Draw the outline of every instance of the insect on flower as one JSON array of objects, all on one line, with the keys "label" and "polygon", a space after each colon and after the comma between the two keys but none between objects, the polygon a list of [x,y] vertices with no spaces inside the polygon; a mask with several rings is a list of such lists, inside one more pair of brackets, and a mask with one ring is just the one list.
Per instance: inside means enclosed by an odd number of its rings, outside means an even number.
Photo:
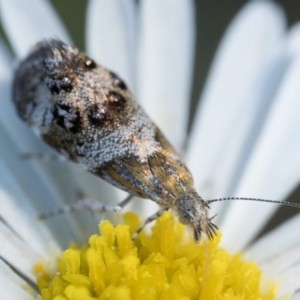
[{"label": "insect on flower", "polygon": [[192,175],[181,158],[135,100],[125,83],[114,73],[101,66],[78,50],[58,40],[52,39],[40,42],[33,48],[31,52],[20,64],[15,73],[13,88],[13,100],[19,115],[43,140],[67,158],[84,166],[87,170],[119,188],[126,191],[132,195],[151,199],[163,207],[156,215],[167,209],[171,209],[178,217],[181,223],[188,225],[192,228],[195,241],[199,241],[203,233],[212,239],[217,228],[212,222],[208,214],[209,203],[217,200],[205,201],[199,196],[194,188]]}]

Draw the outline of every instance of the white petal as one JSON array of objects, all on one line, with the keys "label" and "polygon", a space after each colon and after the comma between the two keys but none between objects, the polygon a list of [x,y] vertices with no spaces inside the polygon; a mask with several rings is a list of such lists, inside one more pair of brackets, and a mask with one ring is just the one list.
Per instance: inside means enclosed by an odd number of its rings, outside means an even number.
[{"label": "white petal", "polygon": [[[278,288],[276,293],[280,300],[280,295],[284,295],[300,289],[300,263],[299,265],[300,258],[300,237],[296,228],[299,228],[300,224],[300,216],[297,215],[280,226],[257,241],[244,253],[244,257],[248,260],[257,262],[263,273],[269,277],[275,277],[278,284]],[[290,299],[300,299],[295,296]]]},{"label": "white petal", "polygon": [[[27,282],[26,282],[18,275],[1,259],[0,260],[0,297],[2,297],[1,292],[3,293],[4,288],[5,289],[9,290],[10,289],[5,283],[4,285],[3,279],[5,278],[7,282],[12,285],[14,284],[15,286],[10,292],[14,293],[13,292],[15,288],[19,289],[20,288],[33,298],[29,298],[31,299],[36,299],[37,295],[37,292],[32,289]],[[14,294],[15,297],[17,297],[17,294]],[[2,299],[8,299],[4,297],[3,297]],[[23,296],[22,299],[24,299]]]},{"label": "white petal", "polygon": [[139,30],[138,64],[137,69],[138,91],[138,100],[153,120],[159,126],[170,141],[176,148],[181,150],[186,132],[190,101],[190,91],[192,80],[194,53],[195,24],[194,19],[194,6],[193,1],[187,0],[145,0],[141,2],[141,12]]},{"label": "white petal", "polygon": [[[300,279],[300,275],[299,277],[300,271],[300,266],[299,264],[297,265],[292,267],[286,271],[278,275],[279,289],[278,294],[285,295],[291,292],[292,291],[296,291],[299,293],[300,283],[299,285]],[[294,300],[295,299],[299,299],[299,295],[298,293],[298,297],[295,296]]]},{"label": "white petal", "polygon": [[293,59],[293,57],[298,55],[300,51],[300,22],[296,23],[296,25],[295,23],[289,31],[288,44],[288,53]]},{"label": "white petal", "polygon": [[[200,194],[206,199],[228,196],[232,196],[232,186],[236,183],[240,170],[248,155],[253,141],[256,137],[262,121],[277,85],[283,70],[282,54],[281,50],[283,33],[285,26],[285,20],[282,12],[274,3],[265,1],[250,1],[242,10],[233,21],[226,32],[215,58],[201,99],[201,103],[195,117],[196,121],[193,127],[187,155],[187,160],[195,179],[195,185]],[[214,204],[211,209],[218,214],[222,214],[222,207]]]},{"label": "white petal", "polygon": [[11,1],[1,0],[0,3],[1,17],[2,23],[12,46],[16,54],[21,57],[27,54],[30,48],[38,41],[45,38],[58,38],[66,42],[71,43],[68,35],[53,9],[47,0],[32,0],[28,1],[18,0],[9,0]]},{"label": "white petal", "polygon": [[[267,262],[263,263],[265,264],[260,264],[260,266],[264,272],[264,274],[282,274],[283,272],[287,272],[291,269],[299,264],[300,256],[300,247],[296,246],[274,257],[270,257]],[[300,282],[300,275],[298,272],[298,278],[299,284]]]},{"label": "white petal", "polygon": [[29,245],[20,238],[0,220],[0,245],[1,243],[0,252],[0,257],[1,257],[17,270],[28,278],[33,281],[35,280],[32,270],[33,265],[37,262],[40,257]]},{"label": "white petal", "polygon": [[253,259],[260,264],[267,263],[270,259],[278,256],[282,253],[288,252],[288,250],[293,248],[300,244],[300,238],[299,231],[296,229],[300,228],[300,216],[296,214],[296,216],[289,220],[261,238],[248,248],[245,255],[251,259]]},{"label": "white petal", "polygon": [[[53,240],[52,236],[48,231],[45,226],[36,226],[37,224],[35,218],[37,213],[33,206],[33,200],[28,198],[26,193],[22,187],[25,187],[10,173],[14,171],[9,167],[13,165],[6,165],[3,155],[3,149],[0,152],[1,157],[0,164],[0,199],[1,197],[0,206],[0,214],[2,219],[20,236],[38,253],[44,253],[48,251],[48,246],[49,240]],[[26,174],[33,180],[35,176],[32,176],[32,170],[28,169]],[[0,135],[1,141],[4,142],[2,135]],[[11,155],[11,159],[15,156]]]},{"label": "white petal", "polygon": [[31,295],[19,286],[13,282],[10,281],[6,276],[0,275],[0,298],[4,300],[13,300],[17,299],[28,300],[33,300],[37,299],[35,294]]},{"label": "white petal", "polygon": [[[298,289],[295,294],[289,298],[287,299],[292,300],[299,300],[300,296],[300,292]],[[277,300],[282,300],[280,299],[279,299]],[[283,299],[285,299],[284,297]]]},{"label": "white petal", "polygon": [[87,51],[91,57],[104,66],[119,74],[127,83],[131,89],[135,89],[135,73],[136,37],[135,33],[136,29],[136,9],[134,0],[109,0],[90,0],[88,3],[87,15],[86,38]]},{"label": "white petal", "polygon": [[[252,155],[246,167],[244,175],[236,192],[239,195],[249,195],[253,197],[282,200],[287,197],[292,190],[296,187],[300,179],[300,144],[299,140],[300,126],[299,116],[300,104],[300,87],[299,83],[300,73],[300,52],[298,57],[293,59],[287,72],[284,77],[265,125]],[[249,202],[243,203],[233,202],[230,206],[222,228],[224,235],[223,241],[224,245],[229,246],[233,250],[239,249],[246,245],[254,236],[257,232],[268,220],[278,207],[278,205],[265,204],[253,202]]]},{"label": "white petal", "polygon": [[2,72],[0,72],[0,80],[2,80],[8,77],[9,74],[5,73],[12,68],[13,63],[13,59],[8,50],[1,39],[0,40],[0,70],[2,70]]}]

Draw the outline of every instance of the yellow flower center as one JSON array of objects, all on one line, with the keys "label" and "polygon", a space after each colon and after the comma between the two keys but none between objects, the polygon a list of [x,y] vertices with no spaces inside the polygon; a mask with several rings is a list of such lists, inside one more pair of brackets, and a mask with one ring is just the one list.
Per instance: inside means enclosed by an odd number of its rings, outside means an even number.
[{"label": "yellow flower center", "polygon": [[191,237],[187,237],[183,226],[173,218],[171,214],[167,212],[157,219],[150,235],[142,231],[133,243],[130,236],[139,226],[138,216],[130,212],[124,215],[125,224],[119,225],[115,227],[107,220],[100,223],[99,227],[101,235],[92,235],[89,239],[89,245],[78,248],[74,245],[62,253],[62,257],[58,259],[56,275],[51,278],[45,271],[42,263],[36,263],[35,270],[38,277],[38,284],[43,300],[94,300],[98,299],[123,300],[136,299],[148,300],[157,299],[186,300],[190,299],[221,300],[245,300],[249,299],[270,300],[275,298],[275,284],[269,285],[268,289],[262,292],[260,288],[261,272],[255,263],[243,261],[240,254],[232,255],[219,247],[220,233],[214,240],[206,240],[196,245]]}]

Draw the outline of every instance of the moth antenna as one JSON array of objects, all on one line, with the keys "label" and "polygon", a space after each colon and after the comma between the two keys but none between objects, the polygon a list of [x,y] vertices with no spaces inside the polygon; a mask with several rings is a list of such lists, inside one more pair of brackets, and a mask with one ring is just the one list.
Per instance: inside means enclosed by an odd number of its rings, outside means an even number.
[{"label": "moth antenna", "polygon": [[265,202],[279,204],[287,206],[294,207],[300,209],[300,204],[298,203],[289,202],[273,200],[257,198],[253,198],[237,197],[224,197],[226,198],[222,198],[209,200],[205,201],[209,204],[215,202],[227,201],[234,200],[239,200],[252,201]]}]

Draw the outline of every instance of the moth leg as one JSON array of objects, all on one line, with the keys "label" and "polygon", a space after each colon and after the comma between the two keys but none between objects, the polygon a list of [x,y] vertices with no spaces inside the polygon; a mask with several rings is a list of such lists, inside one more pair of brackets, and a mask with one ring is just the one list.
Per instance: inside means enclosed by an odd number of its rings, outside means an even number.
[{"label": "moth leg", "polygon": [[45,219],[49,218],[63,214],[82,210],[86,210],[91,212],[92,213],[100,213],[109,211],[113,211],[115,212],[119,211],[130,202],[134,195],[130,195],[126,197],[123,201],[114,206],[105,205],[101,203],[92,201],[88,198],[84,197],[81,193],[78,198],[77,202],[71,205],[66,205],[54,210],[43,213],[38,216],[38,219]]},{"label": "moth leg", "polygon": [[57,162],[67,161],[67,159],[63,156],[58,154],[42,153],[31,153],[27,152],[29,153],[21,153],[20,155],[21,159],[28,160],[34,159],[46,162],[59,161]]},{"label": "moth leg", "polygon": [[153,221],[157,218],[161,216],[163,213],[169,209],[168,207],[164,207],[162,208],[154,214],[150,216],[145,220],[143,225],[136,230],[132,237],[132,240],[135,240],[138,235],[145,227],[145,226]]},{"label": "moth leg", "polygon": [[133,199],[134,195],[130,194],[129,194],[125,199],[116,205],[116,207],[120,207],[121,210],[123,208]]}]

